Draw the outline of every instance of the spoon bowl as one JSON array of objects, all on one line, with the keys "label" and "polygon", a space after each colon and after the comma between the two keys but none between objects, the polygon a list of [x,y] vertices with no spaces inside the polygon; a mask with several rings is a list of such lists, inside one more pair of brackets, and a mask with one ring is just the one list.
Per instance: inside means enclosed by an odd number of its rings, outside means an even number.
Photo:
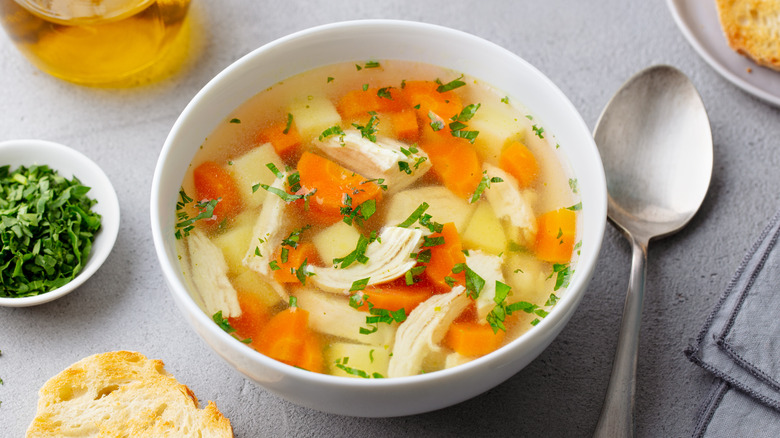
[{"label": "spoon bowl", "polygon": [[608,218],[628,239],[632,247],[632,267],[615,358],[603,409],[595,433],[599,437],[633,437],[634,428],[633,417],[639,330],[644,293],[648,242],[669,235],[683,228],[699,209],[710,184],[713,157],[711,129],[705,108],[695,87],[683,73],[671,66],[654,66],[640,72],[628,80],[609,102],[599,118],[593,134],[604,164],[608,193]]}]

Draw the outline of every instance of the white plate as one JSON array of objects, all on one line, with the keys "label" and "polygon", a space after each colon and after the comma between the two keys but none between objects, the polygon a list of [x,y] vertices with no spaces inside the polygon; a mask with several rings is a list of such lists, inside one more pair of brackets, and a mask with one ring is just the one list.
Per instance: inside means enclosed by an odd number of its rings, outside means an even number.
[{"label": "white plate", "polygon": [[668,6],[679,28],[690,43],[706,61],[721,75],[745,91],[780,107],[780,72],[775,71],[758,65],[749,59],[738,54],[730,48],[721,27],[714,0],[667,0]]},{"label": "white plate", "polygon": [[0,297],[0,306],[23,307],[36,305],[48,302],[68,294],[86,281],[103,263],[113,248],[119,230],[120,210],[116,193],[109,179],[99,166],[80,152],[60,144],[41,140],[13,140],[0,143],[0,166],[10,165],[12,170],[21,166],[40,165],[44,164],[57,171],[61,176],[71,179],[74,175],[86,186],[91,187],[88,196],[98,201],[92,209],[102,216],[101,228],[95,236],[91,252],[81,272],[67,284],[54,290],[35,296],[14,298]]}]

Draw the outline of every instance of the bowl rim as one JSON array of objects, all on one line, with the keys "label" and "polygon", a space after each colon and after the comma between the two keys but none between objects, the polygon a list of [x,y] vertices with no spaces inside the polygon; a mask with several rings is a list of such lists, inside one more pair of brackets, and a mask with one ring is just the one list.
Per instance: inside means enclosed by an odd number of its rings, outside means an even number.
[{"label": "bowl rim", "polygon": [[[181,310],[197,320],[201,327],[228,345],[241,347],[245,350],[242,354],[254,362],[259,362],[281,374],[293,376],[303,381],[328,386],[364,388],[403,387],[407,385],[418,385],[422,382],[435,382],[448,379],[453,374],[473,372],[485,363],[501,366],[505,365],[513,351],[521,345],[531,343],[538,335],[555,326],[579,304],[596,265],[606,225],[606,182],[598,150],[582,117],[571,102],[555,84],[535,67],[516,54],[490,41],[466,32],[434,24],[405,20],[383,19],[361,19],[324,24],[295,32],[277,39],[249,52],[222,70],[201,89],[186,106],[174,124],[160,152],[153,179],[150,212],[155,249],[169,288]],[[512,58],[540,80],[574,118],[568,122],[577,126],[577,130],[587,134],[588,141],[581,145],[589,150],[597,187],[591,187],[589,210],[595,221],[601,223],[594,228],[587,249],[583,243],[583,251],[567,291],[579,291],[564,294],[546,317],[538,324],[508,344],[490,354],[473,360],[465,364],[432,373],[385,379],[358,379],[308,372],[279,362],[243,345],[219,328],[206,313],[201,310],[186,290],[185,286],[178,281],[177,267],[170,264],[165,249],[165,243],[159,221],[163,207],[173,212],[173,206],[160,206],[161,174],[166,166],[177,136],[184,123],[209,96],[229,78],[252,69],[253,60],[270,51],[275,50],[298,40],[315,38],[333,32],[364,30],[375,30],[379,28],[388,28],[394,31],[415,30],[426,30],[440,33],[444,37],[453,37],[470,39]],[[224,354],[214,349],[219,355]]]},{"label": "bowl rim", "polygon": [[[91,187],[88,196],[98,201],[92,208],[101,215],[101,228],[96,234],[86,263],[78,274],[68,283],[56,289],[38,295],[26,297],[0,297],[0,306],[11,307],[24,307],[44,304],[62,297],[76,289],[89,279],[103,264],[112,250],[118,235],[120,220],[120,209],[116,192],[109,178],[98,165],[83,153],[62,144],[50,141],[34,139],[17,139],[0,142],[0,160],[2,165],[10,164],[12,169],[22,166],[46,165],[62,176],[68,178],[76,177],[86,186]],[[12,163],[7,161],[10,155]]]}]

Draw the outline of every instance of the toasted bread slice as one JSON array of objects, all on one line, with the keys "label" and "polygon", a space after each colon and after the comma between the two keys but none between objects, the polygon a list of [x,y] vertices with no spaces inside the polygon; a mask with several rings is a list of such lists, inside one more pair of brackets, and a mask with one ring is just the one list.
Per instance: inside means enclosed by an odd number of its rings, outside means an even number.
[{"label": "toasted bread slice", "polygon": [[93,355],[78,361],[45,383],[40,390],[36,416],[27,430],[26,437],[74,437],[79,438],[96,437],[179,437],[220,438],[233,436],[232,428],[228,419],[219,412],[215,404],[211,401],[203,410],[199,409],[197,399],[191,390],[166,372],[161,361],[148,359],[140,353],[125,351],[118,351]]},{"label": "toasted bread slice", "polygon": [[733,50],[754,60],[758,64],[780,71],[780,0],[717,0],[717,6],[721,24],[729,44]]}]

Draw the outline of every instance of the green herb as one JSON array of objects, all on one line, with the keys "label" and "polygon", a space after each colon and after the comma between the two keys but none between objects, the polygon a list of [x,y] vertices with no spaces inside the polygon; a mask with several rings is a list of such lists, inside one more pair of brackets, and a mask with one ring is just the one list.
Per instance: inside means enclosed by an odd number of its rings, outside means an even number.
[{"label": "green herb", "polygon": [[333,126],[325,130],[320,134],[319,139],[321,141],[328,137],[335,135],[339,135],[343,137],[344,133],[340,126],[336,125]]},{"label": "green herb", "polygon": [[421,246],[421,247],[425,248],[426,247],[432,247],[442,245],[446,242],[443,236],[429,237],[431,236],[423,236],[423,242]]},{"label": "green herb", "polygon": [[293,248],[297,248],[298,243],[300,242],[300,238],[303,232],[312,227],[308,224],[300,228],[293,230],[288,237],[282,240],[281,245],[286,246]]},{"label": "green herb", "polygon": [[266,167],[275,175],[277,179],[281,179],[284,178],[284,174],[280,171],[274,163],[270,162],[266,163]]},{"label": "green herb", "polygon": [[500,100],[502,103],[509,104],[509,97],[507,96],[504,97],[500,99],[502,100]]},{"label": "green herb", "polygon": [[390,92],[391,87],[386,87],[378,89],[377,94],[378,97],[387,99],[392,100],[392,96]]},{"label": "green herb", "polygon": [[178,221],[175,226],[175,239],[181,239],[189,235],[190,231],[194,230],[194,223],[199,220],[212,218],[214,209],[219,201],[218,199],[202,201],[194,203],[199,212],[195,217],[190,217],[184,209],[187,204],[191,203],[194,200],[185,194],[183,188],[180,192],[181,201],[177,202],[176,207],[177,211],[176,215]]},{"label": "green herb", "polygon": [[452,117],[451,120],[458,122],[467,122],[475,115],[476,111],[480,108],[481,104],[470,104],[463,108],[463,110],[458,114]]},{"label": "green herb", "polygon": [[327,76],[327,83],[333,82],[334,78],[329,76],[328,78]]},{"label": "green herb", "polygon": [[486,189],[490,188],[491,183],[498,183],[503,182],[503,179],[499,177],[493,177],[491,178],[488,176],[486,171],[483,171],[483,176],[475,191],[470,199],[470,203],[474,203],[478,201],[483,193]]},{"label": "green herb", "polygon": [[276,260],[274,260],[268,263],[269,267],[272,271],[275,271],[281,269],[281,268]]},{"label": "green herb", "polygon": [[398,227],[407,228],[417,222],[418,220],[429,207],[428,203],[424,202],[420,204],[410,216],[400,224],[397,225]]},{"label": "green herb", "polygon": [[376,211],[376,199],[368,199],[353,209],[352,206],[352,199],[349,195],[345,195],[345,201],[344,199],[345,206],[340,208],[340,213],[343,215],[342,220],[347,224],[352,225],[353,221],[359,225],[363,224],[365,220],[369,219]]},{"label": "green herb", "polygon": [[367,83],[362,85],[362,89],[363,91],[367,91],[369,87],[369,84]]},{"label": "green herb", "polygon": [[483,289],[485,284],[485,280],[475,272],[465,265],[465,269],[466,285],[467,295],[473,299],[477,299]]},{"label": "green herb", "polygon": [[232,336],[236,339],[243,343],[248,344],[252,342],[251,338],[240,339],[234,334],[233,334],[236,330],[230,323],[228,319],[223,317],[221,310],[213,314],[212,318],[215,323],[224,331]]},{"label": "green herb", "polygon": [[571,190],[574,194],[577,194],[578,192],[578,183],[577,179],[569,179],[568,183]]},{"label": "green herb", "polygon": [[240,124],[241,122],[241,120],[237,118],[232,118],[234,119],[231,119],[229,123],[236,124]]},{"label": "green herb", "polygon": [[369,61],[365,63],[364,68],[370,69],[371,68],[378,68],[380,67],[380,63],[377,61]]},{"label": "green herb", "polygon": [[295,201],[299,199],[304,199],[309,197],[313,195],[316,190],[308,193],[304,194],[297,195],[288,193],[284,190],[264,184],[257,184],[252,188],[254,193],[260,187],[267,191],[276,195],[286,202],[291,202]]},{"label": "green herb", "polygon": [[308,260],[304,259],[301,264],[298,268],[292,268],[294,274],[301,284],[304,285],[306,284],[306,278],[309,276],[315,275],[306,269],[308,264]]},{"label": "green herb", "polygon": [[[347,366],[348,361],[349,357],[346,357],[335,360],[335,366],[348,374],[368,379],[369,378],[385,378],[381,373],[375,372],[370,375],[365,371]],[[373,358],[371,361],[373,362]]]},{"label": "green herb", "polygon": [[363,279],[355,280],[352,284],[349,291],[351,292],[360,291],[366,288],[370,279],[369,277]]},{"label": "green herb", "polygon": [[545,306],[553,306],[558,302],[559,298],[553,293],[551,293],[548,299],[545,304]]},{"label": "green herb", "polygon": [[529,120],[533,121],[531,120],[533,120],[533,116],[531,115],[527,115],[525,117]]},{"label": "green herb", "polygon": [[376,143],[376,134],[378,130],[376,127],[379,122],[378,116],[373,111],[368,114],[371,114],[371,117],[366,125],[364,126],[357,123],[352,123],[352,125],[361,132],[361,136],[368,139],[372,142]]},{"label": "green herb", "polygon": [[363,264],[367,263],[369,259],[365,255],[369,241],[366,237],[361,234],[358,239],[355,249],[346,256],[342,258],[333,258],[333,265],[340,265],[339,268],[345,268],[356,262]]},{"label": "green herb", "polygon": [[568,207],[565,207],[569,210],[574,211],[578,211],[582,209],[582,203],[580,202],[578,203]]},{"label": "green herb", "polygon": [[290,295],[289,298],[288,304],[290,308],[297,308],[298,306],[297,301],[297,297]]},{"label": "green herb", "polygon": [[544,130],[544,128],[542,127],[538,127],[538,126],[534,124],[532,127],[533,130],[536,136],[537,135],[540,139],[544,139],[544,134],[543,136]]},{"label": "green herb", "polygon": [[374,178],[376,179],[372,179],[366,180],[360,183],[361,185],[364,184],[373,182],[377,184],[382,190],[386,191],[389,187],[383,182],[386,181],[382,178]]},{"label": "green herb", "polygon": [[0,252],[0,297],[20,297],[37,295],[53,290],[70,282],[83,268],[91,251],[96,232],[100,229],[101,217],[91,209],[97,201],[86,196],[90,188],[81,184],[78,178],[68,179],[61,176],[45,165],[28,167],[22,166],[12,172],[9,165],[0,167],[0,238],[2,245]]},{"label": "green herb", "polygon": [[283,134],[287,135],[288,134],[292,124],[293,120],[293,115],[290,113],[288,113],[287,118],[285,129],[283,130]]},{"label": "green herb", "polygon": [[445,124],[444,123],[436,114],[429,110],[428,115],[428,116],[431,121],[430,125],[433,130],[434,131],[438,131],[444,128]]},{"label": "green herb", "polygon": [[442,84],[442,82],[438,79],[436,79],[436,83],[440,85],[436,88],[439,93],[443,93],[467,85],[460,79],[464,78],[462,74],[461,76],[453,80],[446,84]]},{"label": "green herb", "polygon": [[571,277],[574,273],[574,269],[568,264],[561,264],[557,263],[553,265],[553,272],[550,276],[556,275],[556,282],[554,288],[554,292],[562,288],[568,287]]}]

